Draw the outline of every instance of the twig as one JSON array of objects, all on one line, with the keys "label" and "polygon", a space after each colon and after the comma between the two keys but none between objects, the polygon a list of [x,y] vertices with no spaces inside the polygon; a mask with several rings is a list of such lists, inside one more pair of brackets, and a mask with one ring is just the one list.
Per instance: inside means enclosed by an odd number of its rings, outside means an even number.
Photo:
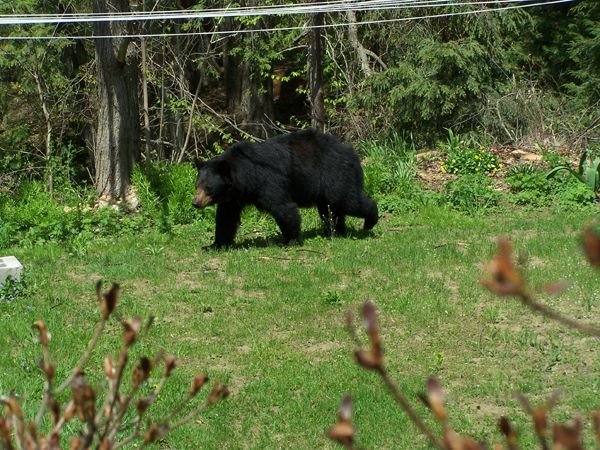
[{"label": "twig", "polygon": [[98,324],[95,331],[93,336],[88,345],[84,353],[74,368],[71,373],[57,389],[56,388],[55,394],[58,394],[68,387],[69,387],[74,378],[78,373],[82,371],[84,365],[89,359],[104,329],[106,323],[106,319],[102,318]]},{"label": "twig", "polygon": [[437,438],[416,413],[409,403],[392,380],[384,367],[382,367],[376,371],[378,373],[388,389],[396,400],[408,415],[411,420],[417,427],[429,440],[436,448],[443,450],[446,449],[438,437]]},{"label": "twig", "polygon": [[519,297],[524,304],[534,311],[539,313],[545,317],[558,322],[568,327],[596,337],[600,337],[600,329],[594,326],[565,316],[545,305],[538,302],[529,292],[526,291],[521,293]]}]

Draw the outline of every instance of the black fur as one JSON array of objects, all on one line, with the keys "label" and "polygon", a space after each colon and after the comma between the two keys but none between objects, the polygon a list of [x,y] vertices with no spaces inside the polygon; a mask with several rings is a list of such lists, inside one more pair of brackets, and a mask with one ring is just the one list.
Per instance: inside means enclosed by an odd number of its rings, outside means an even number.
[{"label": "black fur", "polygon": [[246,205],[253,205],[273,216],[282,232],[285,244],[293,244],[300,240],[300,216],[298,208],[316,206],[324,223],[327,233],[345,233],[345,215],[365,218],[364,229],[369,230],[378,222],[378,211],[376,203],[365,194],[363,188],[363,173],[359,159],[351,146],[330,135],[308,129],[279,136],[260,143],[241,142],[233,145],[218,157],[198,164],[197,189],[194,205],[199,208],[217,203],[216,225],[214,247],[220,247],[232,244],[240,222],[241,212]]}]

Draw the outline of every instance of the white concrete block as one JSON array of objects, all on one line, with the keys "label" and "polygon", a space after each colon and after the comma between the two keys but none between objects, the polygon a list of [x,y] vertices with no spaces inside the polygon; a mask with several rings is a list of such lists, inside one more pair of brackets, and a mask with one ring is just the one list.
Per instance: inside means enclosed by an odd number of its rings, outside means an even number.
[{"label": "white concrete block", "polygon": [[5,257],[0,257],[0,283],[2,283],[6,278],[10,276],[15,280],[19,280],[23,267],[16,257],[12,256],[7,256]]}]

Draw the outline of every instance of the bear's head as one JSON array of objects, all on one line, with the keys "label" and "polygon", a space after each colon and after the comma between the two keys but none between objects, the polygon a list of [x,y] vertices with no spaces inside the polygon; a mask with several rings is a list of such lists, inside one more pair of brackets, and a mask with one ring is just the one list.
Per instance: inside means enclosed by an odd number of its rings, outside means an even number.
[{"label": "bear's head", "polygon": [[194,207],[200,209],[229,199],[233,190],[230,167],[227,161],[215,159],[207,161],[196,161],[196,166],[198,170],[196,181],[196,192],[192,203]]}]

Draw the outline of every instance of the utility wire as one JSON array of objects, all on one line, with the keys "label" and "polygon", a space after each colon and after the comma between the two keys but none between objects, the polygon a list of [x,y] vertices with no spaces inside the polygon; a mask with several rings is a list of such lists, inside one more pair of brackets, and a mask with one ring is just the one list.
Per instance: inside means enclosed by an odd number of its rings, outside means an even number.
[{"label": "utility wire", "polygon": [[405,8],[415,8],[449,6],[492,5],[507,3],[520,3],[529,2],[533,3],[537,0],[482,0],[478,1],[418,0],[339,0],[334,1],[315,3],[302,3],[294,5],[276,5],[256,7],[244,7],[202,10],[152,11],[100,13],[39,14],[0,15],[0,25],[16,25],[62,23],[86,23],[110,21],[139,21],[220,18],[299,14],[329,13],[351,11],[386,10]]},{"label": "utility wire", "polygon": [[[299,26],[244,29],[229,31],[222,30],[206,31],[192,31],[180,33],[155,33],[118,35],[38,36],[0,36],[0,40],[37,40],[80,39],[130,38],[154,38],[199,35],[229,35],[262,32],[270,32],[304,30],[315,28],[327,28],[344,27],[352,25],[365,25],[382,24],[406,21],[459,16],[543,6],[573,2],[577,0],[548,0],[544,1],[526,0],[531,2],[523,4],[524,0],[506,0],[455,2],[444,0],[364,0],[349,3],[355,6],[360,5],[364,8],[382,10],[454,6],[478,6],[490,4],[498,5],[509,4],[505,6],[448,13],[423,15],[419,16],[351,22],[342,22],[326,24],[318,26],[307,25]],[[104,15],[98,14],[51,15],[41,16],[17,16],[26,19],[22,22],[3,22],[4,19],[12,16],[0,16],[0,25],[8,25],[42,23],[46,24],[55,23],[93,22],[123,20],[162,20],[237,17],[244,17],[256,15],[275,15],[273,14],[255,14],[258,8],[253,8],[252,14],[240,8],[229,10],[207,10],[192,12],[184,16],[181,11],[173,17],[165,15],[160,17],[144,18],[150,15],[157,15],[157,13],[129,13]],[[326,12],[339,12],[351,10],[359,11],[366,10],[360,7]],[[276,15],[291,14],[298,14],[294,6],[294,12],[277,12]],[[325,4],[349,4],[346,0],[338,2],[328,2]],[[27,20],[37,20],[44,18],[48,21],[27,22]],[[318,10],[307,12],[312,13],[323,12]],[[227,15],[234,10],[237,14]],[[224,12],[219,15],[215,11]],[[379,6],[373,8],[374,3]],[[383,7],[384,2],[387,6]]]}]

